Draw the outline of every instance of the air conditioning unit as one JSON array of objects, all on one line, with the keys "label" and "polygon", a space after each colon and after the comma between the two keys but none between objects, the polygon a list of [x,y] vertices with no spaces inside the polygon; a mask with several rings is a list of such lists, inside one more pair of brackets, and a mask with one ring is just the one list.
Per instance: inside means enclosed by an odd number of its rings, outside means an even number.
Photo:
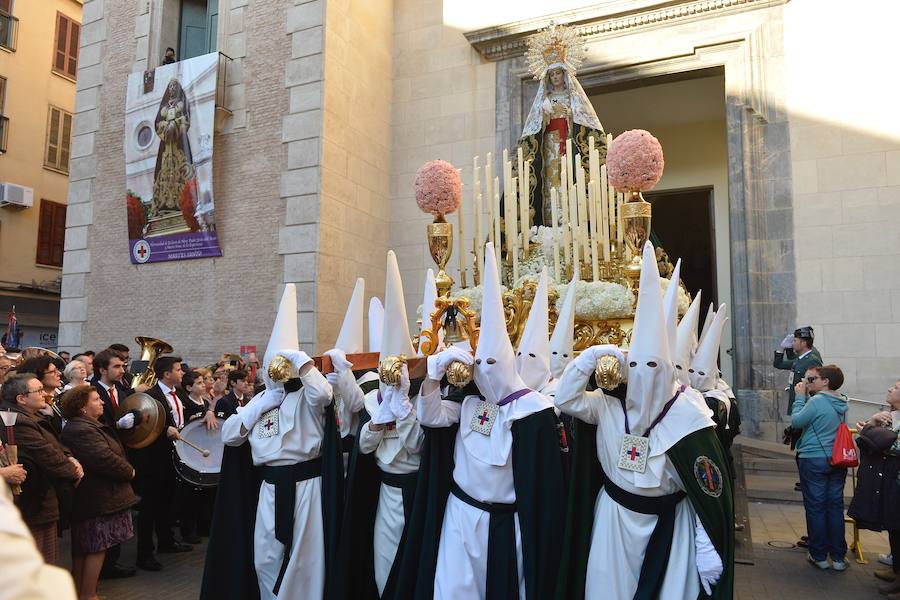
[{"label": "air conditioning unit", "polygon": [[33,206],[33,189],[12,183],[0,182],[0,208],[7,207],[28,208]]}]

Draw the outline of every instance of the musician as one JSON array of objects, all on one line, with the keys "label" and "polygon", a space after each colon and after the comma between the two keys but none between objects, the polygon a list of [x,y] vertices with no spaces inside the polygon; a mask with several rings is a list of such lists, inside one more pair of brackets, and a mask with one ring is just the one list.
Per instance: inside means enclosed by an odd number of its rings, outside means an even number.
[{"label": "musician", "polygon": [[137,567],[152,571],[160,571],[164,567],[155,557],[153,535],[155,530],[159,552],[164,553],[186,552],[192,550],[192,546],[176,541],[172,532],[173,504],[176,476],[173,463],[174,442],[179,436],[178,431],[184,424],[184,404],[190,401],[184,391],[178,389],[183,377],[181,358],[176,356],[161,356],[154,362],[154,372],[158,380],[146,393],[160,403],[166,417],[165,430],[149,446],[134,450],[133,455],[136,472],[135,490],[142,499],[138,507],[137,537],[138,545]]},{"label": "musician", "polygon": [[[94,358],[95,376],[93,386],[97,391],[103,405],[103,412],[99,419],[101,423],[109,427],[114,431],[131,429],[134,425],[135,419],[141,415],[138,411],[132,411],[117,419],[116,416],[120,403],[132,392],[120,384],[125,369],[124,362],[117,352],[107,349],[97,354]],[[109,579],[124,578],[133,576],[137,573],[134,568],[121,565],[117,562],[122,552],[118,544],[109,548],[105,555],[103,567],[100,574],[100,579]]]},{"label": "musician", "polygon": [[[115,352],[119,355],[123,362],[124,366],[123,372],[119,382],[124,389],[130,389],[133,377],[128,371],[130,350],[125,344],[115,343],[110,345],[107,349]],[[97,372],[98,368],[95,363],[95,373]]]},{"label": "musician", "polygon": [[[199,488],[184,481],[179,480],[176,501],[177,508],[180,513],[180,529],[182,540],[190,544],[198,544],[202,541],[198,534],[201,531],[208,531],[214,497],[214,490]],[[209,403],[205,396],[205,386],[203,378],[198,372],[192,371],[184,374],[182,381],[182,387],[188,394],[188,400],[185,404],[184,416],[185,424],[201,419],[206,419],[211,413]],[[213,428],[217,429],[218,425],[213,417]]]},{"label": "musician", "polygon": [[227,388],[229,392],[215,403],[215,415],[220,418],[226,419],[232,415],[237,413],[237,408],[244,406],[249,399],[248,395],[252,390],[252,384],[249,379],[248,372],[242,369],[236,369],[227,373]]}]

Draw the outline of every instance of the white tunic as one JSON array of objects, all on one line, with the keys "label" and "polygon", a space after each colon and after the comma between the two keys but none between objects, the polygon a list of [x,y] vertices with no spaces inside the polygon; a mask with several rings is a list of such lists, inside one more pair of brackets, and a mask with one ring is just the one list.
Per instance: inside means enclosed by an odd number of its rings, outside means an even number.
[{"label": "white tunic", "polygon": [[[642,474],[618,468],[619,454],[625,433],[625,419],[620,400],[611,396],[605,396],[601,391],[585,392],[588,376],[573,368],[567,368],[560,381],[556,397],[557,406],[564,412],[591,424],[597,425],[597,454],[605,473],[614,484],[630,493],[645,496],[664,496],[684,489],[684,485],[665,452],[681,438],[696,430],[714,425],[707,410],[697,410],[703,401],[694,390],[687,389],[673,405],[666,417],[651,432],[649,438],[649,455],[646,471]],[[602,489],[595,503],[594,523],[587,569],[585,595],[586,599],[632,598],[636,590],[648,542],[658,520],[657,516],[634,512],[616,503]],[[690,501],[682,501],[676,507],[675,526],[667,569],[658,598],[662,600],[680,600],[698,597],[700,584],[695,558],[695,513]]]},{"label": "white tunic", "polygon": [[[374,431],[370,430],[368,424],[362,428],[359,441],[360,451],[367,454],[374,452],[377,466],[386,473],[406,474],[418,471],[424,436],[413,408],[405,418],[396,422],[397,437],[384,437],[384,430]],[[381,484],[374,528],[374,571],[379,594],[382,594],[394,562],[405,524],[402,490],[392,486]],[[377,395],[379,390],[373,390],[365,396],[365,408],[372,417],[378,407]]]},{"label": "white tunic", "polygon": [[[417,406],[419,421],[425,426],[446,427],[459,422],[455,443],[453,479],[459,487],[477,501],[510,504],[516,501],[512,463],[512,425],[514,421],[552,406],[547,398],[536,392],[532,392],[500,408],[489,437],[471,430],[470,424],[480,398],[468,395],[461,404],[442,400],[436,382],[428,380],[423,384]],[[466,503],[451,494],[447,503],[442,527],[434,585],[434,600],[484,599],[487,576],[487,557],[490,514]],[[515,520],[520,599],[526,598],[519,519],[516,513]]]},{"label": "white tunic", "polygon": [[[325,409],[331,400],[330,386],[318,370],[311,368],[301,379],[304,387],[286,395],[278,412],[277,421],[278,433],[269,437],[262,436],[266,417],[257,422],[249,432],[241,436],[241,420],[237,414],[228,418],[221,429],[224,444],[237,446],[249,439],[254,464],[277,466],[290,465],[316,458],[320,455],[323,437]],[[291,555],[277,598],[282,599],[306,597],[321,598],[324,592],[325,580],[324,539],[321,500],[321,475],[297,483]],[[279,573],[285,548],[275,537],[275,487],[263,480],[260,487],[254,534],[254,556],[261,600],[276,598],[272,591]]]}]

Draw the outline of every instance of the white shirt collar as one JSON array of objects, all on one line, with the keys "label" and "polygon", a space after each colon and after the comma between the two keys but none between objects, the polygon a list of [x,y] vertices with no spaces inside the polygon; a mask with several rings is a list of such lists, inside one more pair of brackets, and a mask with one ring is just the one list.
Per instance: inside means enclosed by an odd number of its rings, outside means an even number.
[{"label": "white shirt collar", "polygon": [[802,354],[798,356],[798,360],[802,359],[813,351],[812,350],[811,348],[810,350],[808,350]]},{"label": "white shirt collar", "polygon": [[157,383],[165,396],[169,396],[174,390],[175,392],[174,388],[171,388],[160,381]]},{"label": "white shirt collar", "polygon": [[104,388],[107,392],[115,388],[115,383],[107,384],[102,381],[102,379],[98,379],[98,383],[100,383]]}]

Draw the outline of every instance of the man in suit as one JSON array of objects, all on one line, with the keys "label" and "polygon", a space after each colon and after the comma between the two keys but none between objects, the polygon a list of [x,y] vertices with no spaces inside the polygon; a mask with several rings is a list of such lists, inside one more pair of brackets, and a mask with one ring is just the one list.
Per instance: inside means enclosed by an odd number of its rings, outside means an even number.
[{"label": "man in suit", "polygon": [[115,343],[110,345],[108,349],[118,353],[123,362],[124,367],[119,382],[123,388],[128,389],[130,388],[133,377],[128,371],[128,368],[130,360],[130,349],[125,344]]},{"label": "man in suit", "polygon": [[[132,392],[121,386],[120,382],[124,369],[124,362],[119,354],[107,348],[94,356],[95,377],[92,383],[103,403],[103,413],[100,420],[115,431],[132,429],[136,416],[136,411],[127,413],[120,418],[116,418],[120,403]],[[107,550],[104,560],[104,564],[100,574],[100,579],[112,579],[130,577],[136,574],[136,569],[118,564],[121,549],[119,545],[115,545]]]},{"label": "man in suit", "polygon": [[774,352],[773,366],[777,369],[792,371],[792,380],[788,391],[789,395],[788,414],[795,398],[795,386],[804,379],[806,371],[813,367],[822,366],[823,362],[820,353],[813,345],[814,337],[814,330],[810,325],[796,329],[793,335],[789,335],[783,340],[779,349]]},{"label": "man in suit", "polygon": [[135,489],[141,499],[138,509],[137,535],[138,545],[137,566],[146,570],[155,571],[162,570],[162,564],[155,558],[153,536],[154,530],[157,537],[157,549],[162,553],[186,552],[192,550],[192,546],[175,541],[172,530],[173,500],[176,478],[173,462],[174,441],[179,437],[178,430],[184,425],[184,403],[189,401],[184,391],[179,388],[183,374],[181,358],[176,356],[161,356],[154,363],[154,371],[158,382],[145,392],[159,402],[166,418],[165,428],[160,436],[145,448],[137,449],[133,453],[136,472]]},{"label": "man in suit", "polygon": [[237,408],[246,404],[250,399],[249,395],[252,393],[252,384],[249,379],[248,372],[242,369],[236,369],[228,372],[227,377],[227,385],[229,392],[224,396],[218,400],[215,406],[215,416],[224,419],[226,419],[232,415],[237,413]]}]

